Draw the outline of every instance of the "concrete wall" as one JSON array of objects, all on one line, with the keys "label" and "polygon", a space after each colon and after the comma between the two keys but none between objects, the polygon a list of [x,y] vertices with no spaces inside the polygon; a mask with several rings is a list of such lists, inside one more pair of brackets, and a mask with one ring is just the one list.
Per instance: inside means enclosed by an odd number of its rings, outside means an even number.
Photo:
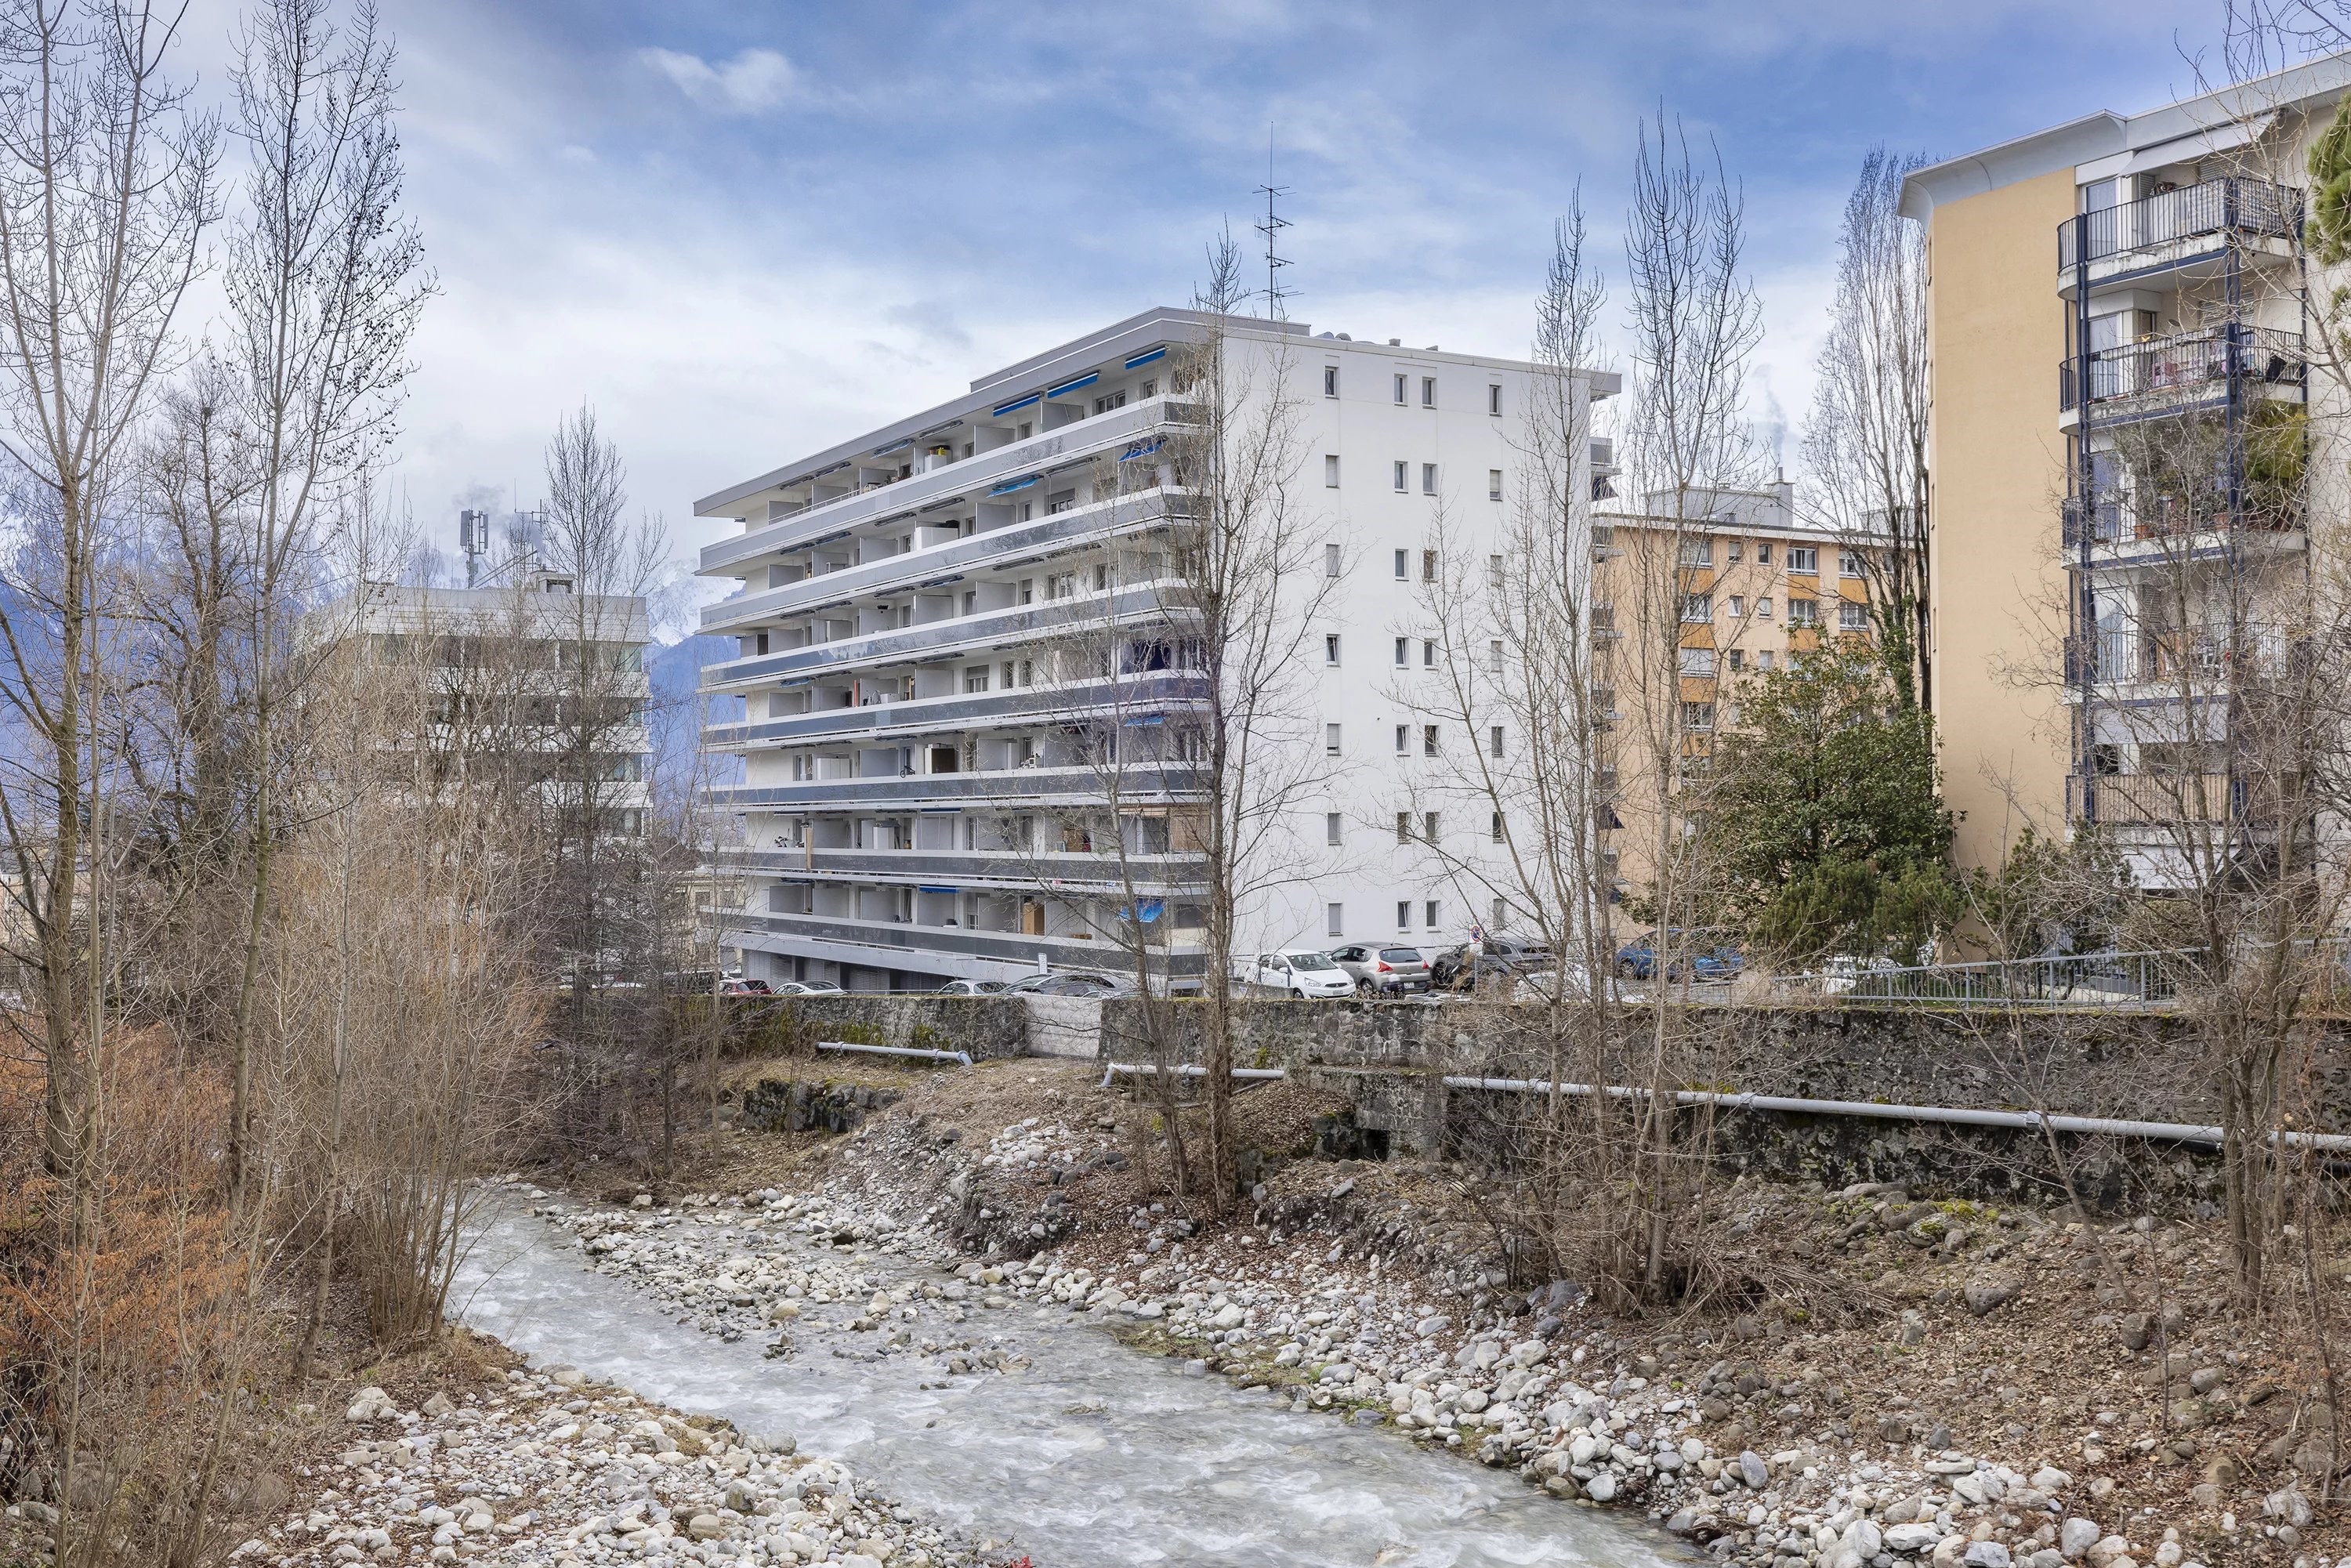
[{"label": "concrete wall", "polygon": [[766,1000],[731,999],[728,1013],[741,1050],[804,1049],[816,1040],[832,1040],[875,1045],[967,1051],[975,1061],[1031,1054],[1029,1009],[1019,998],[854,993]]}]

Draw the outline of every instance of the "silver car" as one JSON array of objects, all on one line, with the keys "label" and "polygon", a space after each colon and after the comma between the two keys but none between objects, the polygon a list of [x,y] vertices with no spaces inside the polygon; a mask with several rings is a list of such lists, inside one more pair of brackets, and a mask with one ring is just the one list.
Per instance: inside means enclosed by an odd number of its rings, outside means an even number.
[{"label": "silver car", "polygon": [[1360,988],[1376,993],[1407,993],[1428,990],[1433,983],[1429,964],[1418,947],[1394,945],[1348,944],[1332,950],[1331,957],[1357,982]]}]

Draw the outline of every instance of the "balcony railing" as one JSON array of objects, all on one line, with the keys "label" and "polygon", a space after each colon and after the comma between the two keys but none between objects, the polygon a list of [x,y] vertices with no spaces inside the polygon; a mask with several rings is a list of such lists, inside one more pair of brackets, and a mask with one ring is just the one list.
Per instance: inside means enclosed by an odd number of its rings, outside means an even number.
[{"label": "balcony railing", "polygon": [[2124,774],[2075,776],[2068,778],[2068,812],[2074,821],[2125,826],[2219,823],[2242,817],[2247,801],[2246,785],[2223,774]]},{"label": "balcony railing", "polygon": [[[2305,340],[2297,332],[2238,325],[2178,334],[2094,351],[2088,363],[2091,404],[2201,404],[2224,396],[2232,382],[2301,388],[2306,382]],[[2077,406],[2077,366],[2069,360],[2060,365],[2060,410],[2072,413]]]},{"label": "balcony railing", "polygon": [[2086,232],[2086,249],[2080,259],[2091,263],[2159,250],[2179,241],[2204,235],[2231,235],[2290,238],[2300,229],[2301,192],[2244,178],[2225,178],[2193,184],[2094,212],[2061,224],[2058,233],[2058,265],[2061,272],[2072,272],[2076,263],[2077,236]]},{"label": "balcony railing", "polygon": [[[1099,804],[1105,797],[1103,769],[1092,767],[1049,768],[1035,767],[988,771],[852,777],[778,784],[713,787],[702,792],[705,802],[725,810],[753,811],[911,805],[924,802],[983,804],[990,802]],[[1134,805],[1197,798],[1207,788],[1207,771],[1191,764],[1138,761],[1126,765],[1120,778],[1120,790]]]},{"label": "balcony railing", "polygon": [[2085,518],[2090,545],[2113,546],[2134,542],[2191,538],[2198,534],[2220,534],[2233,527],[2268,532],[2291,531],[2301,528],[2304,518],[2298,497],[2272,506],[2251,505],[2239,508],[2232,519],[2211,505],[2197,505],[2182,496],[2160,496],[2132,499],[2112,492],[2100,492],[2086,504],[2079,496],[2064,497],[2062,507],[2063,545],[2069,550],[2083,545]]},{"label": "balcony railing", "polygon": [[1083,715],[1122,718],[1185,708],[1206,700],[1209,693],[1206,675],[1174,672],[1128,677],[1118,682],[1081,682],[825,708],[705,727],[704,735],[714,750],[828,740],[844,737],[880,737],[1010,725],[1048,718],[1061,722]]},{"label": "balcony railing", "polygon": [[1138,890],[1155,896],[1198,897],[1205,894],[1200,855],[1131,852],[1122,864],[1115,852],[835,849],[796,846],[778,849],[720,850],[711,857],[716,864],[747,873],[801,880],[917,882],[966,889],[1118,893],[1131,877]]},{"label": "balcony railing", "polygon": [[[990,959],[1028,967],[1042,953],[1057,967],[1083,967],[1124,974],[1132,971],[1133,956],[1120,943],[1104,936],[1087,937],[1071,933],[1048,935],[812,915],[796,915],[718,907],[705,916],[726,934],[785,937],[810,944],[812,952],[862,948],[898,957],[916,957],[925,953]],[[1176,974],[1198,973],[1204,959],[1196,933],[1170,931],[1171,946],[1163,947],[1155,939],[1153,952],[1167,954],[1166,964]]]}]

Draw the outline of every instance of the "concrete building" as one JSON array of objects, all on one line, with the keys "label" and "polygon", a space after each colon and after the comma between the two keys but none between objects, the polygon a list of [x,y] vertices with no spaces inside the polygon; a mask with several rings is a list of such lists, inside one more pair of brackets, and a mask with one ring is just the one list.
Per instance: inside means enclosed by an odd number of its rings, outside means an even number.
[{"label": "concrete building", "polygon": [[[737,638],[739,656],[705,669],[705,690],[745,699],[743,721],[712,727],[710,745],[745,757],[745,783],[713,795],[745,816],[746,906],[719,915],[753,977],[834,980],[859,989],[932,988],[946,977],[1008,978],[1048,967],[1124,967],[1118,922],[1150,922],[1176,985],[1196,983],[1200,967],[1198,857],[1187,849],[1204,780],[1159,718],[1196,711],[1207,693],[1170,601],[1167,516],[1187,503],[1165,446],[1197,417],[1170,378],[1196,345],[1219,340],[1233,376],[1280,386],[1298,413],[1290,497],[1329,523],[1331,588],[1304,639],[1311,723],[1297,727],[1321,783],[1280,845],[1284,879],[1238,912],[1242,951],[1325,946],[1339,938],[1455,941],[1483,914],[1459,905],[1426,848],[1378,831],[1429,745],[1396,689],[1419,665],[1416,565],[1441,507],[1450,539],[1498,538],[1532,366],[1515,361],[1364,341],[1293,323],[1228,318],[1157,308],[980,378],[950,401],[721,490],[696,504],[697,516],[737,518],[741,531],[703,550],[699,570],[741,586],[703,614],[703,631]],[[1154,880],[1131,911],[1097,834],[1113,832]],[[1120,822],[1084,826],[1103,807],[1102,756],[1118,758]],[[1071,659],[1071,639],[1106,629],[1121,637],[1115,659]],[[1613,392],[1614,377],[1576,378],[1581,395]]]},{"label": "concrete building", "polygon": [[2111,831],[2144,883],[2160,886],[2180,874],[2170,850],[2184,814],[2241,836],[2261,829],[2239,773],[2241,705],[2231,698],[2249,660],[2274,656],[2261,602],[2304,585],[2312,517],[2341,517],[2340,496],[2306,495],[2303,457],[2314,396],[2305,342],[2306,287],[2323,287],[2300,242],[2307,152],[2351,80],[2351,59],[2336,57],[2133,116],[2102,112],[1916,172],[1905,184],[1903,212],[1927,225],[1929,247],[1936,711],[1963,862],[1993,865],[2028,823],[2044,834],[2091,822]]}]

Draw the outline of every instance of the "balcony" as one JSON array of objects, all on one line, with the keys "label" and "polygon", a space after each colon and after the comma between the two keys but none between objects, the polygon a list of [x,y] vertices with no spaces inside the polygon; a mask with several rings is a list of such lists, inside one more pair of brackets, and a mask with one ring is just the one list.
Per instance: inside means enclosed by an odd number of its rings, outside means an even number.
[{"label": "balcony", "polygon": [[824,741],[847,737],[879,738],[1008,726],[1049,719],[1057,723],[1091,714],[1155,712],[1206,701],[1208,694],[1205,676],[1171,673],[1105,682],[1040,685],[980,695],[960,695],[829,708],[705,727],[705,743],[714,750],[737,750]]},{"label": "balcony", "polygon": [[[702,792],[710,806],[735,811],[799,811],[935,805],[1101,805],[1104,800],[1104,768],[1087,767],[1049,768],[1035,767],[987,771],[841,778],[779,784],[713,787]],[[1207,770],[1189,763],[1135,762],[1125,766],[1120,788],[1129,804],[1154,805],[1200,799],[1209,784]]]},{"label": "balcony", "polygon": [[2077,258],[2094,287],[2183,266],[2218,254],[2231,241],[2275,242],[2276,254],[2286,255],[2301,226],[2302,192],[2247,179],[2226,178],[2193,184],[2068,219],[2058,229],[2058,265],[2063,290],[2069,292],[2077,281]]},{"label": "balcony", "polygon": [[779,850],[723,850],[713,856],[716,864],[737,871],[799,882],[813,881],[936,884],[968,890],[1122,894],[1130,877],[1138,892],[1159,897],[1198,898],[1206,895],[1199,855],[1133,853],[1121,860],[1114,852],[862,850],[789,847]]},{"label": "balcony", "polygon": [[2070,552],[2086,545],[2113,556],[2113,564],[2181,562],[2225,555],[2232,532],[2300,542],[2304,517],[2298,495],[2273,501],[2259,496],[2232,518],[2174,495],[2134,500],[2111,492],[2100,492],[2086,504],[2079,496],[2064,497],[2061,509],[2063,548]]},{"label": "balcony", "polygon": [[[761,950],[791,952],[872,967],[920,968],[926,955],[989,961],[1032,970],[1040,954],[1057,967],[1084,967],[1131,975],[1134,956],[1114,940],[1070,935],[1055,936],[725,908],[716,908],[705,914],[723,932]],[[1168,947],[1154,947],[1155,968],[1161,960],[1176,976],[1200,974],[1205,957],[1197,942],[1187,937]]]},{"label": "balcony", "polygon": [[2115,826],[2200,825],[2231,821],[2243,816],[2247,802],[2246,784],[2222,774],[2121,774],[2084,776],[2068,776],[2068,815],[2076,821]]},{"label": "balcony", "polygon": [[1013,559],[1062,553],[1163,526],[1170,513],[1165,492],[1155,487],[942,544],[804,578],[789,584],[737,594],[703,608],[700,627],[705,633],[724,634],[873,596],[939,588]]},{"label": "balcony", "polygon": [[1165,425],[1188,423],[1196,416],[1196,405],[1165,396],[1081,421],[899,480],[832,498],[767,522],[755,521],[745,532],[703,549],[697,570],[713,575],[772,554],[798,549],[841,536],[858,525],[909,512],[1095,458],[1137,444]]},{"label": "balcony", "polygon": [[[2234,389],[2251,395],[2301,392],[2307,380],[2305,345],[2302,333],[2237,325],[2164,337],[2094,351],[2089,358],[2089,402],[2098,419],[2134,419],[2210,406],[2224,402]],[[2070,361],[2060,365],[2060,412],[2077,415],[2077,365]]]}]

